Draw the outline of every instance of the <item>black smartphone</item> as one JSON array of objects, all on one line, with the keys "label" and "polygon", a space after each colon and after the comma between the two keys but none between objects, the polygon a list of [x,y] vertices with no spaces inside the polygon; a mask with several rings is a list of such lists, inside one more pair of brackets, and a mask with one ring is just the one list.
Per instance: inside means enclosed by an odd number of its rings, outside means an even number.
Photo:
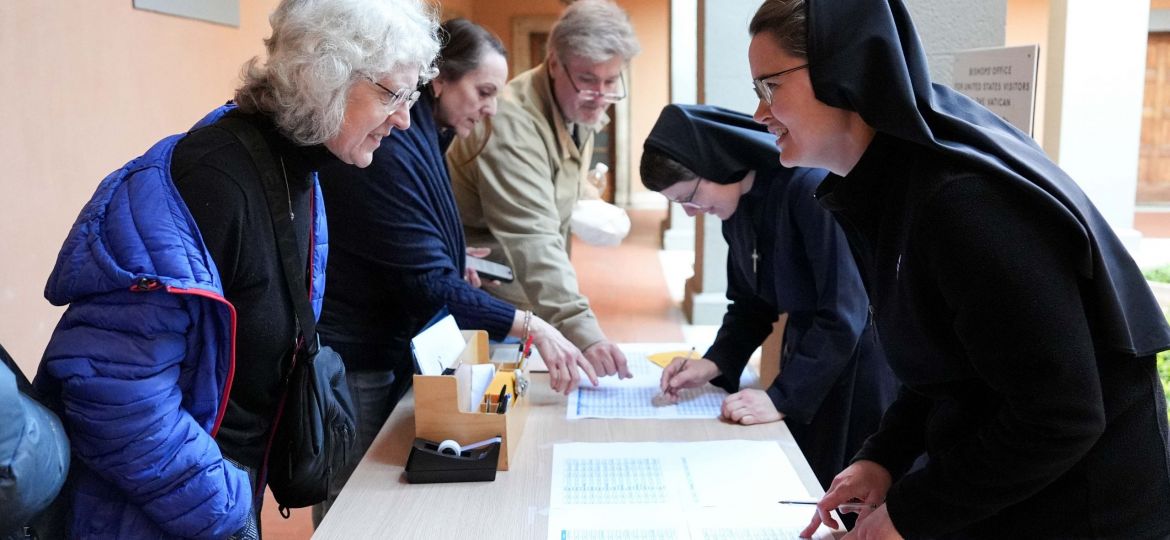
[{"label": "black smartphone", "polygon": [[508,266],[476,257],[466,256],[466,266],[475,270],[483,280],[492,280],[509,283],[515,279],[512,270]]}]

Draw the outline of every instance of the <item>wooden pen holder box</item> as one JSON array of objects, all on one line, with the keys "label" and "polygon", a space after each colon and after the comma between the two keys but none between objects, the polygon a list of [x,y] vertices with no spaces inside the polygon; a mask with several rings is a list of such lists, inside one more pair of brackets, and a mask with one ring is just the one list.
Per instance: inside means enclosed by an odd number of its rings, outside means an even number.
[{"label": "wooden pen holder box", "polygon": [[[460,403],[466,403],[471,392],[470,380],[462,381],[453,375],[415,375],[413,379],[415,407],[415,437],[436,441],[450,439],[465,445],[498,436],[503,439],[497,470],[507,471],[515,455],[528,412],[528,403],[526,397],[517,397],[514,393],[504,413],[489,413],[479,412],[479,404],[483,401],[482,396],[475,396],[476,411],[467,411]],[[461,333],[468,344],[456,364],[490,364],[487,332],[480,330],[466,330]],[[512,363],[497,364],[497,373],[512,373],[516,366]]]}]

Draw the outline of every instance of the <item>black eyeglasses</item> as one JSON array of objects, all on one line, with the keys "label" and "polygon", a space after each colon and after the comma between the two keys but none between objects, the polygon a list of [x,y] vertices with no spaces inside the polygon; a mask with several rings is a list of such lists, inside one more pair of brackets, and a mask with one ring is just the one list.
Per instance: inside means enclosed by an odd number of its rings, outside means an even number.
[{"label": "black eyeglasses", "polygon": [[696,182],[695,186],[690,193],[685,199],[680,199],[672,201],[682,205],[698,206],[693,202],[697,194],[699,187],[702,182],[702,178],[696,178]]},{"label": "black eyeglasses", "polygon": [[771,79],[802,69],[807,68],[808,63],[802,65],[760,77],[752,80],[753,88],[758,98],[762,101],[766,102],[769,106],[772,105],[773,93],[772,88],[764,81]]},{"label": "black eyeglasses", "polygon": [[597,90],[588,89],[582,90],[576,85],[572,75],[569,71],[567,64],[562,61],[560,63],[573,89],[577,92],[579,98],[590,101],[599,100],[603,100],[609,102],[616,102],[626,98],[628,94],[624,82],[624,75],[619,72],[619,76],[620,92],[605,92]]},{"label": "black eyeglasses", "polygon": [[388,97],[384,101],[387,116],[392,114],[400,108],[404,108],[408,110],[416,103],[421,95],[420,91],[416,89],[404,87],[396,91],[393,91],[379,83],[372,78],[369,78],[370,82],[386,93]]}]

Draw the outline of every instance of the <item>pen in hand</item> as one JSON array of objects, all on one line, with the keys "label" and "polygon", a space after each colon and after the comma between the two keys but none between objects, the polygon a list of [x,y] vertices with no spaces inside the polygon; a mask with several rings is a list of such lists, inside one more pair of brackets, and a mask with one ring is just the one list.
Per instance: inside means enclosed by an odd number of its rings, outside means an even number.
[{"label": "pen in hand", "polygon": [[[879,505],[860,502],[846,502],[838,505],[835,509],[841,514],[856,513],[860,514],[864,510],[875,510]],[[819,501],[795,500],[779,500],[780,504],[815,505]]]},{"label": "pen in hand", "polygon": [[681,372],[685,370],[686,366],[689,361],[693,356],[696,350],[696,349],[693,345],[688,354],[684,359],[678,371]]},{"label": "pen in hand", "polygon": [[[688,362],[695,355],[696,348],[692,347],[677,370],[674,372],[674,376],[677,376],[685,371]],[[677,389],[668,382],[667,386],[664,390],[663,394],[671,398],[678,398]]]}]

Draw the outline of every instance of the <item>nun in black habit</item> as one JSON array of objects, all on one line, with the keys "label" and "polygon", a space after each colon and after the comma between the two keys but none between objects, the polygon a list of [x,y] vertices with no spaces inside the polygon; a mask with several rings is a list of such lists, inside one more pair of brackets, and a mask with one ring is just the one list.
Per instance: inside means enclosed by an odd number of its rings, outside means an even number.
[{"label": "nun in black habit", "polygon": [[[896,394],[896,381],[886,362],[868,316],[866,295],[844,237],[831,215],[817,204],[812,194],[827,172],[820,169],[788,169],[779,165],[772,135],[747,115],[716,107],[697,105],[669,105],[664,109],[645,142],[640,174],[647,187],[681,203],[690,216],[703,211],[723,219],[723,235],[729,246],[727,270],[730,303],[713,345],[700,359],[676,360],[664,370],[661,385],[669,397],[680,389],[710,382],[730,392],[721,409],[727,419],[747,425],[783,419],[824,487],[849,463],[865,439],[876,430],[882,414]],[[739,389],[739,378],[753,351],[765,340],[780,313],[788,313],[780,359],[780,373],[766,390]]]},{"label": "nun in black habit", "polygon": [[[853,538],[1167,538],[1170,534],[1170,454],[1165,397],[1157,375],[1154,354],[1170,346],[1170,329],[1138,269],[1114,233],[1078,186],[1027,136],[966,97],[929,79],[924,53],[905,6],[898,0],[765,0],[750,25],[749,62],[761,104],[756,113],[776,136],[784,165],[828,168],[832,172],[818,189],[817,198],[836,215],[849,240],[871,300],[885,352],[904,388],[852,465],[835,478],[806,534],[839,503],[856,498],[878,506],[860,517]],[[928,459],[924,468],[906,472],[914,457],[925,450]]]}]

